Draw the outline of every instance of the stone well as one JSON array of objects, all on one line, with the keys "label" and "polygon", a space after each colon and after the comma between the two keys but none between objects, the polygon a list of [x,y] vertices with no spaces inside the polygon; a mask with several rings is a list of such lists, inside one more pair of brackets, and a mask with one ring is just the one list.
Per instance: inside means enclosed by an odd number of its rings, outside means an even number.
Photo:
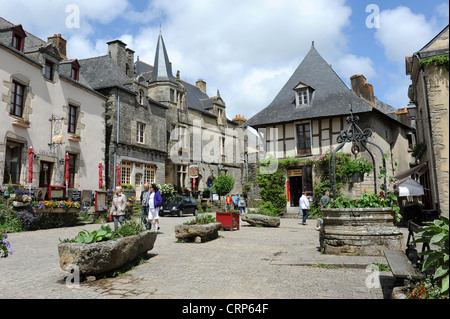
[{"label": "stone well", "polygon": [[320,232],[320,245],[322,250],[325,254],[363,256],[384,256],[383,252],[385,249],[402,250],[403,234],[394,224],[394,213],[391,208],[336,208],[332,209],[322,209],[324,224]]}]

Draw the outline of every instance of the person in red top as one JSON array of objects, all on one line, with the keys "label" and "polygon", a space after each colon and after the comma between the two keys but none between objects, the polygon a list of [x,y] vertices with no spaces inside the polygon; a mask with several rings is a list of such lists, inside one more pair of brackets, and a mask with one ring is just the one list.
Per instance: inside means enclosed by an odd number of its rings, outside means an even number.
[{"label": "person in red top", "polygon": [[231,208],[232,203],[233,205],[233,200],[230,194],[228,194],[226,198],[227,210],[230,210]]}]

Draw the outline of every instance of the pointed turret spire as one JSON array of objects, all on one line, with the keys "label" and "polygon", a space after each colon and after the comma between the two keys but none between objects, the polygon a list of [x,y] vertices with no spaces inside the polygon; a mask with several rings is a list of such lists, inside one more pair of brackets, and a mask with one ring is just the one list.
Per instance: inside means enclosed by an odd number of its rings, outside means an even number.
[{"label": "pointed turret spire", "polygon": [[170,63],[168,57],[161,30],[160,31],[155,55],[154,66],[150,82],[167,81],[176,82],[175,78],[172,73],[172,68]]}]

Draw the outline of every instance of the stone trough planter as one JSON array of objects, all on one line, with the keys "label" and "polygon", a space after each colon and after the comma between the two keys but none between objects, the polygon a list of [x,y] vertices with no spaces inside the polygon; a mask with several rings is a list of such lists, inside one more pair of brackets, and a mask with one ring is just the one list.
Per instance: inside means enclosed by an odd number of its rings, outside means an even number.
[{"label": "stone trough planter", "polygon": [[180,240],[185,240],[198,243],[204,242],[218,238],[218,231],[222,228],[222,224],[218,222],[213,223],[205,224],[186,225],[184,224],[175,226],[175,237]]},{"label": "stone trough planter", "polygon": [[131,261],[141,254],[143,254],[152,249],[157,236],[157,232],[145,231],[138,235],[126,237],[105,241],[88,244],[74,243],[59,243],[58,248],[60,265],[61,269],[68,271],[72,269],[76,266],[79,271],[80,275],[97,275],[118,268]]},{"label": "stone trough planter", "polygon": [[253,226],[276,227],[279,227],[280,223],[280,219],[279,217],[263,215],[261,214],[243,214],[245,215],[241,215],[241,220],[246,222]]},{"label": "stone trough planter", "polygon": [[334,208],[334,209],[322,209],[324,224],[320,233],[320,244],[321,248],[325,254],[340,255],[367,256],[384,256],[383,252],[385,249],[402,250],[403,233],[394,224],[394,213],[391,208]]}]

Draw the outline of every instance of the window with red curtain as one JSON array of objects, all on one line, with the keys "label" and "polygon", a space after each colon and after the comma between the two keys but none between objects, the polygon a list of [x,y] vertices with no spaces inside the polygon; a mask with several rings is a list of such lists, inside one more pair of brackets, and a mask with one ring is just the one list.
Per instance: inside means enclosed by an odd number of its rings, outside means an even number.
[{"label": "window with red curtain", "polygon": [[13,81],[12,85],[11,98],[10,110],[10,114],[15,116],[22,117],[23,116],[24,98],[25,86]]},{"label": "window with red curtain", "polygon": [[77,114],[77,107],[69,104],[68,110],[69,108],[68,125],[68,132],[74,134],[76,133]]}]

